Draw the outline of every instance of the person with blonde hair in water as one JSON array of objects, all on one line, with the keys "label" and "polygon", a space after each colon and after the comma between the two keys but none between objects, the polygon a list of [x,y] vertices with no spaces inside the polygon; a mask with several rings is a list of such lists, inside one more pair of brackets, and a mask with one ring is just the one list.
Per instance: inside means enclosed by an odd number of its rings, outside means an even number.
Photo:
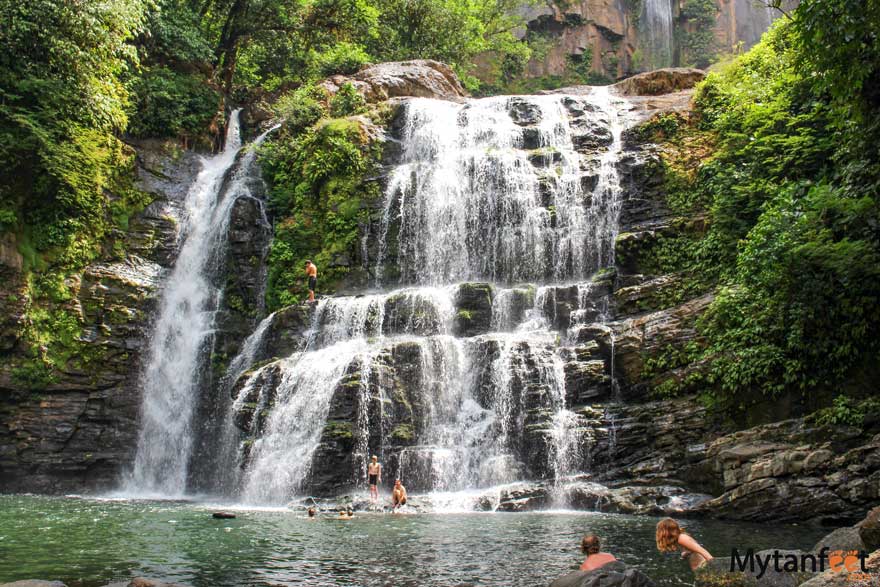
[{"label": "person with blonde hair in water", "polygon": [[665,518],[656,525],[656,542],[659,552],[672,552],[681,551],[681,556],[687,560],[692,571],[704,566],[713,558],[711,554],[681,528],[676,521],[670,518]]},{"label": "person with blonde hair in water", "polygon": [[601,552],[599,537],[593,534],[589,534],[584,536],[581,542],[581,547],[582,553],[587,557],[581,565],[579,570],[584,571],[591,571],[612,562],[618,561],[615,557],[609,553]]}]

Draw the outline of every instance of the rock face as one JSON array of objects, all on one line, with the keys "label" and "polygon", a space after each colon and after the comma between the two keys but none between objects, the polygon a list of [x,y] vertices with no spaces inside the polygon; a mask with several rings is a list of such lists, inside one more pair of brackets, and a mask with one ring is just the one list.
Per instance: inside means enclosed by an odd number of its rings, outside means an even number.
[{"label": "rock face", "polygon": [[[0,380],[0,491],[64,492],[115,486],[121,467],[130,462],[137,438],[137,420],[140,403],[138,382],[152,310],[163,272],[171,265],[176,244],[179,204],[199,164],[193,153],[175,159],[151,143],[140,145],[138,160],[138,186],[154,195],[154,202],[130,221],[124,245],[127,254],[120,260],[92,264],[68,283],[74,295],[63,309],[83,327],[76,354],[71,357],[52,383],[38,393],[31,392],[14,377],[11,366],[20,350],[16,330],[7,330]],[[12,274],[0,287],[1,300],[19,299],[20,277],[12,266],[1,269]],[[5,317],[7,325],[16,323],[17,301]]]},{"label": "rock face", "polygon": [[344,83],[350,83],[370,102],[381,102],[392,98],[409,97],[419,97],[452,100],[465,97],[467,95],[455,74],[450,67],[440,62],[429,60],[414,60],[399,62],[388,62],[367,67],[351,76],[333,76],[321,84],[333,95]]},{"label": "rock face", "polygon": [[832,431],[812,428],[802,420],[793,420],[752,428],[720,438],[708,447],[706,455],[715,472],[722,479],[724,493],[701,506],[702,510],[716,516],[750,520],[767,520],[769,510],[779,520],[802,520],[806,512],[827,522],[851,521],[880,499],[880,435],[867,438],[855,431],[840,427]]},{"label": "rock face", "polygon": [[746,49],[758,42],[771,23],[779,14],[745,0],[717,0],[714,13],[715,23],[712,44],[705,55],[691,55],[682,40],[698,26],[681,13],[681,3],[666,3],[632,2],[608,2],[604,0],[581,0],[572,2],[553,2],[524,8],[522,12],[528,24],[523,34],[543,39],[550,47],[528,63],[526,76],[536,77],[583,75],[587,72],[614,80],[643,71],[691,63],[698,59],[711,61],[716,53],[732,52],[740,42]]}]

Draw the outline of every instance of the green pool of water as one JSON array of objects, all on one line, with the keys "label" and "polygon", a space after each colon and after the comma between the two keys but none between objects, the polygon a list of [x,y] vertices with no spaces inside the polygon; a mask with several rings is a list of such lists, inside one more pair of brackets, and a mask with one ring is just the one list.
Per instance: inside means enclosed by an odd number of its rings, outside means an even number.
[{"label": "green pool of water", "polygon": [[[660,555],[654,547],[654,527],[658,518],[591,513],[360,515],[348,522],[326,517],[311,521],[287,510],[237,510],[237,519],[215,520],[209,514],[218,508],[205,504],[146,501],[125,501],[12,495],[0,497],[0,583],[28,578],[60,580],[72,586],[92,587],[141,575],[200,587],[293,585],[390,586],[398,587],[539,586],[576,567],[582,560],[578,548],[581,535],[590,531],[603,537],[605,549],[648,574],[661,586],[692,584],[687,564],[676,555]],[[750,525],[695,519],[684,524],[715,556],[729,556],[730,548],[809,548],[824,534],[819,528],[778,525]]]}]

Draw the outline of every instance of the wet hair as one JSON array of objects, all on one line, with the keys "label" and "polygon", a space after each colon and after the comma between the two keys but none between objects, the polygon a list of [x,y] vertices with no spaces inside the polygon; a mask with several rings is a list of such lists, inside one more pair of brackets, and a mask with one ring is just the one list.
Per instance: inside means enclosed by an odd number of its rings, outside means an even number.
[{"label": "wet hair", "polygon": [[584,555],[592,555],[600,552],[600,541],[599,537],[593,534],[588,534],[583,537],[581,543],[581,549]]},{"label": "wet hair", "polygon": [[683,530],[676,521],[670,518],[664,518],[656,525],[656,543],[657,547],[660,552],[673,552],[677,550],[678,546],[678,537],[685,532]]},{"label": "wet hair", "polygon": [[316,513],[315,508],[311,507],[313,508],[309,508],[307,513],[309,517],[315,517]]},{"label": "wet hair", "polygon": [[349,516],[353,516],[354,514],[354,513],[353,509],[349,508],[347,511],[347,515]]},{"label": "wet hair", "polygon": [[378,460],[378,457],[376,455],[372,455],[371,460]]},{"label": "wet hair", "polygon": [[310,259],[305,261],[305,265],[308,265],[312,263],[312,261]]}]

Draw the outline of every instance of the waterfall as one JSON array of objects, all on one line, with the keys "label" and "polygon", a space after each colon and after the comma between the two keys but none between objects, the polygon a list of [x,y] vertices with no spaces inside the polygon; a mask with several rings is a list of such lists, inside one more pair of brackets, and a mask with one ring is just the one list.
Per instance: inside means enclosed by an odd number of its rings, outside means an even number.
[{"label": "waterfall", "polygon": [[[580,156],[575,148],[566,103],[557,96],[535,96],[526,100],[499,96],[460,104],[420,98],[407,103],[403,137],[403,162],[394,169],[387,188],[376,273],[381,286],[388,249],[389,227],[395,222],[399,224],[397,261],[403,283],[442,284],[481,279],[502,283],[572,279],[586,275],[608,261],[609,226],[616,225],[616,209],[606,205],[604,193],[585,209]],[[598,90],[594,104],[585,110],[589,123],[604,128],[615,115],[606,93]]]},{"label": "waterfall", "polygon": [[311,467],[313,453],[320,439],[335,386],[351,362],[366,347],[362,340],[350,340],[281,361],[281,379],[276,388],[275,406],[265,425],[265,434],[255,441],[251,450],[251,465],[248,469],[243,492],[244,500],[251,502],[282,502],[304,485]]},{"label": "waterfall", "polygon": [[237,381],[262,355],[266,335],[275,317],[274,312],[261,321],[251,335],[242,343],[240,351],[230,363],[219,385],[220,396],[227,404],[218,406],[218,410],[223,414],[215,450],[213,488],[225,494],[231,492],[237,487],[239,480],[237,474],[239,470],[237,466],[239,457],[237,439],[238,433],[233,419],[235,412],[235,403],[229,403],[230,392]]},{"label": "waterfall", "polygon": [[[213,487],[251,503],[280,503],[317,489],[363,487],[368,456],[377,453],[386,465],[386,480],[400,474],[412,491],[425,492],[450,509],[468,508],[476,491],[534,478],[560,486],[583,469],[583,418],[570,407],[566,387],[566,362],[580,326],[608,316],[607,287],[591,281],[596,272],[612,265],[622,197],[617,165],[621,155],[626,102],[600,87],[585,96],[498,97],[455,103],[425,99],[409,99],[402,115],[400,159],[390,169],[378,233],[360,235],[366,259],[369,238],[377,239],[377,255],[367,266],[376,273],[376,289],[365,294],[322,298],[316,305],[266,317],[243,342],[211,398],[223,419],[215,463],[224,479]],[[144,417],[131,488],[177,496],[185,492],[202,364],[222,290],[215,284],[231,202],[248,194],[241,178],[253,161],[253,150],[240,157],[236,113],[232,115],[226,151],[208,159],[187,199],[189,213],[176,266],[167,281],[144,380]],[[278,318],[299,320],[301,339],[289,356],[273,357],[270,345]],[[472,310],[462,306],[464,302],[484,304]],[[479,314],[480,326],[467,326]]]},{"label": "waterfall", "polygon": [[[139,440],[133,471],[127,485],[128,492],[174,496],[182,495],[186,489],[188,466],[194,439],[192,418],[197,405],[205,352],[210,342],[216,312],[223,293],[215,281],[222,264],[230,212],[237,197],[251,195],[247,183],[249,171],[255,160],[254,148],[237,157],[242,148],[239,127],[239,110],[234,110],[230,116],[224,150],[215,156],[203,159],[202,168],[187,195],[180,233],[180,246],[175,264],[165,283],[151,340],[146,366],[142,377],[143,399]],[[264,140],[266,132],[255,143]]]},{"label": "waterfall", "polygon": [[[455,103],[417,98],[407,102],[402,128],[402,156],[388,178],[374,266],[379,292],[323,299],[314,308],[305,350],[244,375],[229,417],[243,423],[240,439],[241,495],[248,502],[277,503],[311,490],[314,477],[363,487],[368,454],[385,455],[386,475],[401,475],[411,491],[428,492],[447,509],[467,509],[474,491],[538,476],[560,486],[581,470],[581,417],[567,406],[564,362],[558,345],[567,343],[575,326],[608,315],[607,295],[588,280],[598,270],[612,265],[622,196],[617,166],[622,148],[623,101],[599,87],[584,99],[563,96],[501,97]],[[490,331],[467,338],[455,336],[459,283],[478,280],[491,283]],[[347,471],[327,471],[328,439],[338,434],[350,439]],[[393,400],[413,411],[412,429],[389,431],[391,392],[409,395]],[[396,354],[405,355],[408,378],[402,391],[382,376],[393,368]],[[400,287],[387,288],[389,262],[398,264]],[[570,319],[556,313],[574,295]],[[339,414],[348,414],[341,432]]]},{"label": "waterfall", "polygon": [[642,38],[646,40],[647,45],[645,69],[652,69],[673,66],[673,14],[672,0],[644,0],[644,7],[641,15],[640,24],[642,31]]}]

